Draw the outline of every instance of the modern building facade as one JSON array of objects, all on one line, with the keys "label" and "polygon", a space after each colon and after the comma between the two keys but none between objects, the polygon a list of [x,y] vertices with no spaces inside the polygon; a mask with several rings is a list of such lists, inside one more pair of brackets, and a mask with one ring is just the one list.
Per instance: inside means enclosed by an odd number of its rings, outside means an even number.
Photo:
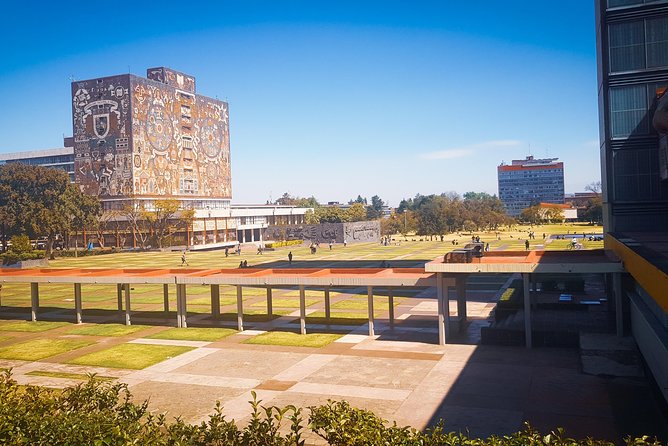
[{"label": "modern building facade", "polygon": [[74,155],[72,147],[59,148],[21,152],[0,154],[0,165],[11,163],[21,163],[61,169],[65,171],[70,176],[70,181],[74,182],[75,177],[74,170]]},{"label": "modern building facade", "polygon": [[503,163],[497,167],[499,197],[505,206],[509,216],[518,217],[525,208],[542,203],[564,204],[564,169],[563,162],[559,162],[558,158],[536,159],[532,156],[528,156],[523,160],[513,160],[510,165]]},{"label": "modern building facade", "polygon": [[659,135],[657,129],[666,134],[668,122],[660,122],[666,104],[662,97],[668,84],[668,0],[596,0],[599,117],[604,229],[606,233],[606,248],[611,249],[622,259],[628,274],[624,279],[623,287],[625,313],[629,315],[625,325],[634,337],[652,374],[664,396],[668,400],[668,157],[660,149],[660,138],[665,144],[666,135]]},{"label": "modern building facade", "polygon": [[147,78],[126,74],[72,82],[72,112],[76,182],[89,194],[99,196],[106,209],[118,207],[130,197],[143,202],[148,209],[152,200],[167,197],[181,200],[186,206],[198,209],[228,208],[231,197],[231,184],[228,103],[197,94],[194,77],[163,67],[147,69]]}]

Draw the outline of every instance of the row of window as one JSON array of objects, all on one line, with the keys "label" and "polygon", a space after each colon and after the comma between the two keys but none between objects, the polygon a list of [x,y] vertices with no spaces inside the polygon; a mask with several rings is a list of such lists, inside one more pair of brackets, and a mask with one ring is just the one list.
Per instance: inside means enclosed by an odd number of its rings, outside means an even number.
[{"label": "row of window", "polygon": [[608,8],[612,8],[628,6],[635,6],[645,4],[664,3],[668,0],[608,0]]},{"label": "row of window", "polygon": [[613,24],[609,24],[610,69],[611,73],[663,67],[668,66],[668,16],[657,17]]},{"label": "row of window", "polygon": [[649,112],[656,100],[657,92],[663,88],[668,87],[668,81],[661,83],[652,83],[610,88],[610,112],[611,134],[611,138],[623,138],[632,135],[646,135],[654,132],[651,123]]}]

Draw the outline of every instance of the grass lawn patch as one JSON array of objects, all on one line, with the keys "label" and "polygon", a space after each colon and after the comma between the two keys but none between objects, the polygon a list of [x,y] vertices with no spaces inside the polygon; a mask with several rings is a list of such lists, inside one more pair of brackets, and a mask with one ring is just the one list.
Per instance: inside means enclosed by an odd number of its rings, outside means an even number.
[{"label": "grass lawn patch", "polygon": [[69,364],[99,366],[104,367],[128,369],[142,369],[192,350],[192,347],[134,344],[121,344],[108,349],[84,355],[69,361]]},{"label": "grass lawn patch", "polygon": [[[277,297],[272,299],[272,303],[273,307],[286,308],[300,308],[300,302],[299,298],[289,298]],[[305,298],[305,306],[307,307],[316,303],[321,299]],[[249,306],[253,307],[266,307],[266,301],[264,302],[257,302]]]},{"label": "grass lawn patch", "polygon": [[0,331],[29,332],[41,332],[50,330],[73,324],[66,322],[60,322],[38,321],[33,322],[31,321],[18,321],[16,322],[11,322],[0,325]]},{"label": "grass lawn patch", "polygon": [[31,361],[35,361],[60,354],[90,345],[95,343],[93,341],[64,339],[37,339],[19,343],[6,347],[0,348],[0,358],[5,359],[9,359]]},{"label": "grass lawn patch", "polygon": [[321,348],[340,338],[342,335],[338,334],[322,333],[312,333],[303,335],[291,332],[271,331],[253,337],[243,342],[249,344],[274,345],[288,346]]},{"label": "grass lawn patch", "polygon": [[86,381],[92,376],[96,380],[105,381],[109,381],[116,380],[117,378],[108,376],[104,376],[95,374],[82,374],[62,372],[58,372],[44,371],[37,370],[35,371],[31,371],[26,373],[26,375],[35,376],[40,376],[57,378],[72,379],[82,380]]},{"label": "grass lawn patch", "polygon": [[83,326],[72,329],[67,332],[68,335],[78,335],[101,336],[124,336],[130,334],[149,328],[148,326],[140,325],[132,325],[130,326],[118,324],[90,324],[92,325]]},{"label": "grass lawn patch", "polygon": [[[325,317],[324,312],[316,312],[306,317],[306,324],[341,325],[362,325],[367,323],[369,319],[365,316],[361,318],[359,314],[353,313],[337,313],[335,316],[333,312],[332,315],[328,321]],[[358,317],[352,317],[356,315]]]},{"label": "grass lawn patch", "polygon": [[[279,317],[279,315],[277,314],[270,315],[266,314],[266,310],[246,310],[243,315],[243,320],[251,322],[266,322],[270,321]],[[237,313],[221,313],[220,319],[226,321],[237,321]]]},{"label": "grass lawn patch", "polygon": [[[368,306],[368,302],[367,299],[352,299],[348,299],[333,303],[330,308],[337,309],[364,310],[366,310]],[[388,306],[388,298],[374,298],[374,307],[380,306],[384,308]],[[400,299],[395,298],[393,303],[395,307],[401,303]]]},{"label": "grass lawn patch", "polygon": [[171,328],[146,337],[150,339],[186,340],[191,341],[207,341],[212,342],[217,341],[233,334],[237,334],[237,330],[228,328]]}]

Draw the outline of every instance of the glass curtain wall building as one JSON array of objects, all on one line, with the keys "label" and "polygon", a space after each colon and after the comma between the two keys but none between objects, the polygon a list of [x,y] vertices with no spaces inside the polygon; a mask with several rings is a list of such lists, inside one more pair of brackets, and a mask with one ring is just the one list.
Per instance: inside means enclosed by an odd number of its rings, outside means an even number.
[{"label": "glass curtain wall building", "polygon": [[[622,290],[619,303],[627,317],[621,322],[627,332],[632,334],[659,389],[668,401],[668,272],[668,178],[665,154],[661,155],[659,136],[655,130],[658,102],[668,86],[668,0],[595,0],[596,10],[600,139],[605,245],[621,258],[628,273],[616,286]],[[665,102],[658,111],[664,113]]]}]

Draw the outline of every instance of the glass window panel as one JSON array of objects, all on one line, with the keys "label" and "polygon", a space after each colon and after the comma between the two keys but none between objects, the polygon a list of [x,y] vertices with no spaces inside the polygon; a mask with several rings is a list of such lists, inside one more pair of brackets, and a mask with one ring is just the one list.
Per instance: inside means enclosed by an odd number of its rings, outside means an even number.
[{"label": "glass window panel", "polygon": [[643,0],[608,0],[608,7],[611,8],[625,6],[638,5],[643,3]]},{"label": "glass window panel", "polygon": [[648,68],[668,66],[668,16],[646,20],[647,63]]},{"label": "glass window panel", "polygon": [[611,72],[626,71],[645,68],[645,49],[644,22],[643,24],[643,20],[609,25],[610,55],[610,68]]},{"label": "glass window panel", "polygon": [[634,86],[610,88],[611,117],[611,128],[612,138],[629,136],[634,133],[646,134],[648,131],[646,118],[648,110],[647,105],[647,91],[645,85],[636,85]]}]

